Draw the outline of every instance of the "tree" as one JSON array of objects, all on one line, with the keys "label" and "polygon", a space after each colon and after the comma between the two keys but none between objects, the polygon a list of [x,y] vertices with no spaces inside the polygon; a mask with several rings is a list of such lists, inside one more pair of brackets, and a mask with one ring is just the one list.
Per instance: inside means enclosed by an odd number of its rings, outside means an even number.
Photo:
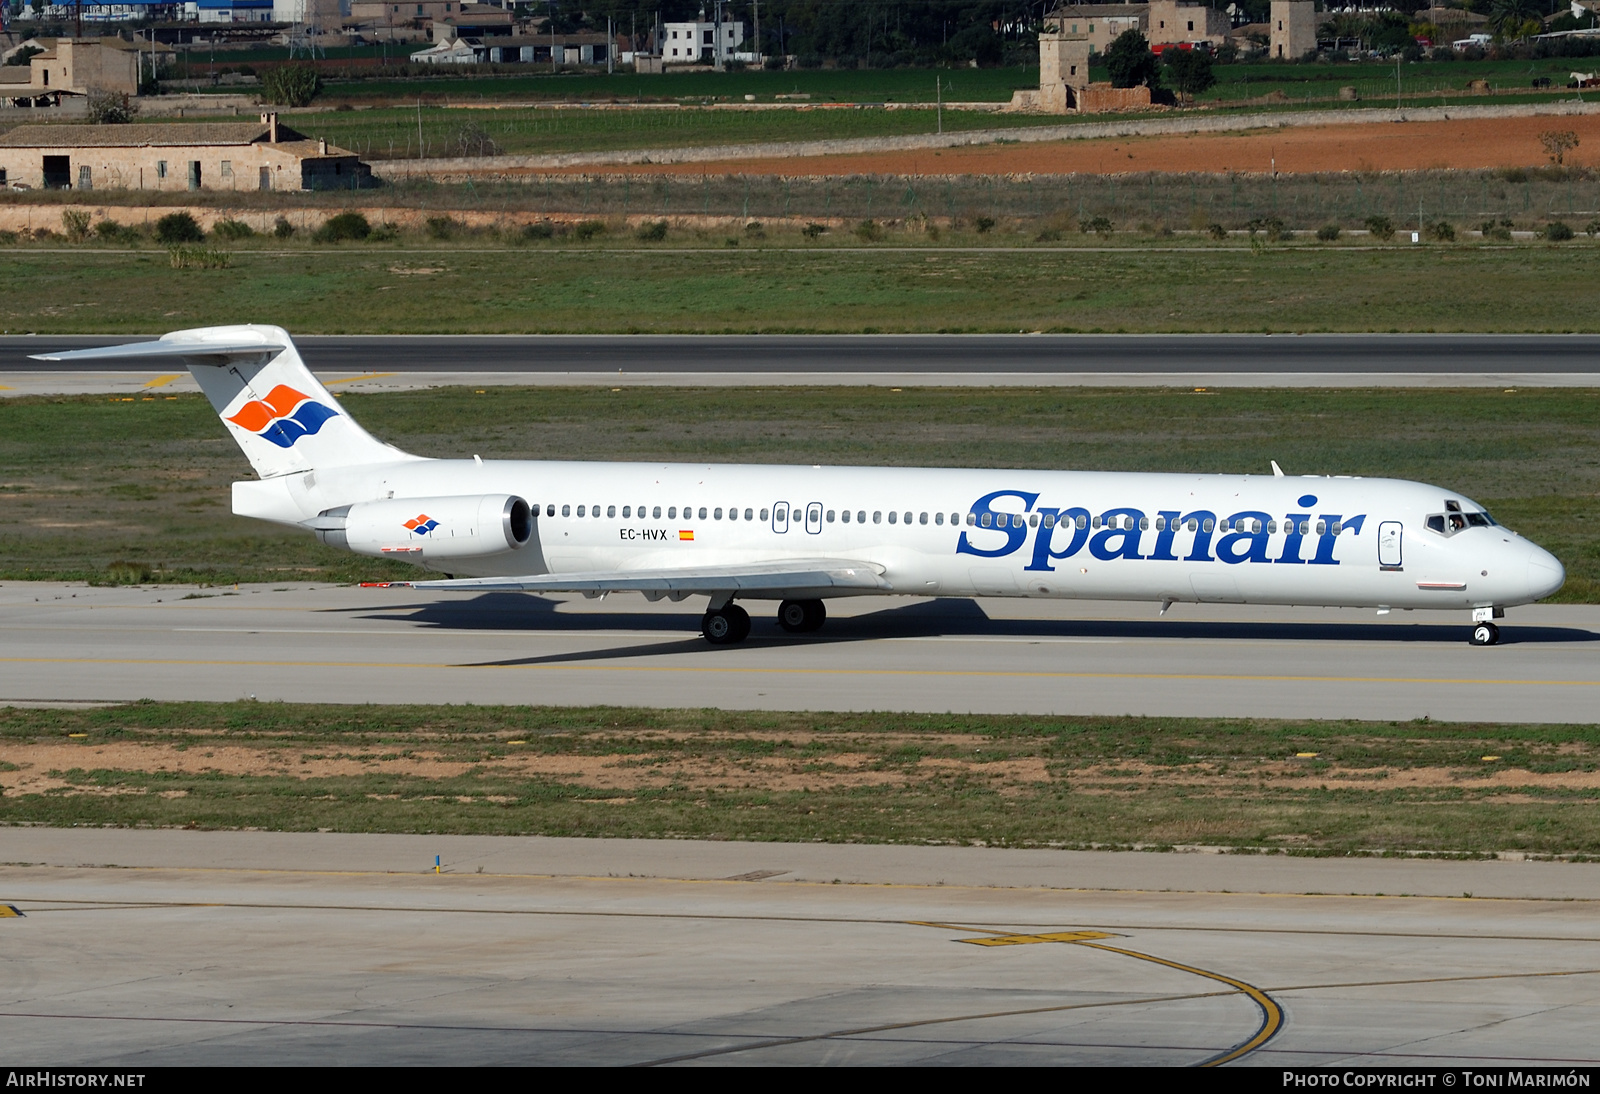
[{"label": "tree", "polygon": [[1187,100],[1211,88],[1216,82],[1212,69],[1212,60],[1209,54],[1201,49],[1190,50],[1168,49],[1164,54],[1166,77],[1175,90]]},{"label": "tree", "polygon": [[261,84],[265,97],[274,104],[300,107],[308,105],[321,90],[321,79],[315,67],[308,64],[285,64],[269,70],[261,78]]},{"label": "tree", "polygon": [[1110,73],[1113,88],[1126,88],[1154,84],[1159,74],[1156,59],[1149,49],[1148,41],[1142,33],[1135,28],[1124,32],[1113,41],[1106,52],[1106,63]]},{"label": "tree", "polygon": [[1543,26],[1539,21],[1540,13],[1534,0],[1493,0],[1487,26],[1501,39],[1525,37],[1530,22]]},{"label": "tree", "polygon": [[1541,132],[1539,139],[1546,153],[1554,164],[1562,165],[1566,153],[1579,146],[1579,138],[1573,130],[1559,131],[1552,131]]},{"label": "tree", "polygon": [[130,122],[138,112],[138,105],[132,102],[127,94],[99,87],[90,87],[86,96],[87,115],[90,122],[97,124],[124,124]]}]

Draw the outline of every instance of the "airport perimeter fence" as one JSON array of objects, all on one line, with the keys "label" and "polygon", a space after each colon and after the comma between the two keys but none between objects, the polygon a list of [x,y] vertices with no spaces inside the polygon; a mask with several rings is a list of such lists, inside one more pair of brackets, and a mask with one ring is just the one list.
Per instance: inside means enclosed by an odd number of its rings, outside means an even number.
[{"label": "airport perimeter fence", "polygon": [[1354,229],[1373,216],[1388,217],[1398,228],[1444,220],[1469,229],[1488,218],[1525,224],[1563,218],[1582,222],[1600,216],[1600,173],[1580,168],[1535,168],[1486,171],[1445,171],[1374,174],[1237,175],[865,176],[854,177],[563,175],[529,176],[522,180],[453,185],[403,180],[385,188],[384,204],[562,216],[861,221],[1031,221],[1083,229],[1102,220],[1114,230],[1204,229],[1214,224],[1235,230],[1274,219],[1291,228],[1314,228],[1331,223]]}]

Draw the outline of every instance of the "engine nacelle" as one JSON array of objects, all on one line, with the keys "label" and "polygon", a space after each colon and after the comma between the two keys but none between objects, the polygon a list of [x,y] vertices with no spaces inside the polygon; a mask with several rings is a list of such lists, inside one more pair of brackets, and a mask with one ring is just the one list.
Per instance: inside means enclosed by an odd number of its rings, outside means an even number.
[{"label": "engine nacelle", "polygon": [[528,543],[533,534],[533,516],[529,504],[521,497],[502,494],[391,499],[360,503],[327,510],[303,524],[313,529],[320,542],[362,554],[415,562],[438,559],[454,559],[492,555],[520,548]]}]

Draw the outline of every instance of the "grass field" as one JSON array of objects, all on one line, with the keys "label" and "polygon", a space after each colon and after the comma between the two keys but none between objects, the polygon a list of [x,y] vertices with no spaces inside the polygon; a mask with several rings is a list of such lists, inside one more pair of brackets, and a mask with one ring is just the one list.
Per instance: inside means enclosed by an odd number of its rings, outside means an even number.
[{"label": "grass field", "polygon": [[[0,302],[0,330],[49,333],[147,332],[245,320],[276,323],[303,333],[1094,331],[1588,331],[1598,329],[1592,288],[1600,274],[1600,248],[1584,236],[1566,246],[1322,247],[1313,242],[1281,247],[1187,245],[1076,251],[1008,248],[1033,239],[1030,234],[970,234],[971,242],[994,241],[990,249],[954,249],[910,233],[896,233],[911,249],[842,248],[832,244],[796,250],[726,231],[678,232],[695,250],[641,248],[620,230],[610,235],[625,247],[501,246],[370,243],[279,251],[239,249],[227,269],[173,269],[165,251],[112,252],[92,246],[70,251],[18,247],[5,255],[10,284],[28,287]],[[860,242],[842,231],[823,239]]]},{"label": "grass field", "polygon": [[1205,845],[1329,854],[1410,851],[1600,855],[1600,731],[1596,727],[1182,719],[800,714],[612,709],[397,707],[141,703],[92,711],[0,710],[0,824],[173,826],[286,830],[433,832],[1068,847]]},{"label": "grass field", "polygon": [[[1600,390],[1467,391],[1155,390],[1047,389],[672,389],[450,388],[435,391],[344,395],[342,404],[376,435],[422,455],[583,459],[1067,468],[1138,471],[1260,472],[1275,458],[1289,473],[1342,473],[1406,478],[1443,484],[1488,505],[1500,520],[1557,553],[1569,577],[1556,601],[1600,602]],[[96,397],[0,400],[0,502],[9,518],[0,529],[0,580],[39,578],[109,581],[150,579],[171,582],[382,579],[415,571],[321,547],[311,536],[231,516],[227,483],[251,471],[201,396]]]}]

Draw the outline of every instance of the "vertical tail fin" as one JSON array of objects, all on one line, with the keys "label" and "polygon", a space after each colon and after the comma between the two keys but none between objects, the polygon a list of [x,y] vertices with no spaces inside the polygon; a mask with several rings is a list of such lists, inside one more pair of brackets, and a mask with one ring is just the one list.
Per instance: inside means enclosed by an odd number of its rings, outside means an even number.
[{"label": "vertical tail fin", "polygon": [[240,325],[169,332],[157,341],[38,356],[45,360],[179,359],[186,365],[261,479],[321,468],[388,462],[409,458],[405,453],[372,437],[350,417],[306,367],[286,331],[275,326]]}]

